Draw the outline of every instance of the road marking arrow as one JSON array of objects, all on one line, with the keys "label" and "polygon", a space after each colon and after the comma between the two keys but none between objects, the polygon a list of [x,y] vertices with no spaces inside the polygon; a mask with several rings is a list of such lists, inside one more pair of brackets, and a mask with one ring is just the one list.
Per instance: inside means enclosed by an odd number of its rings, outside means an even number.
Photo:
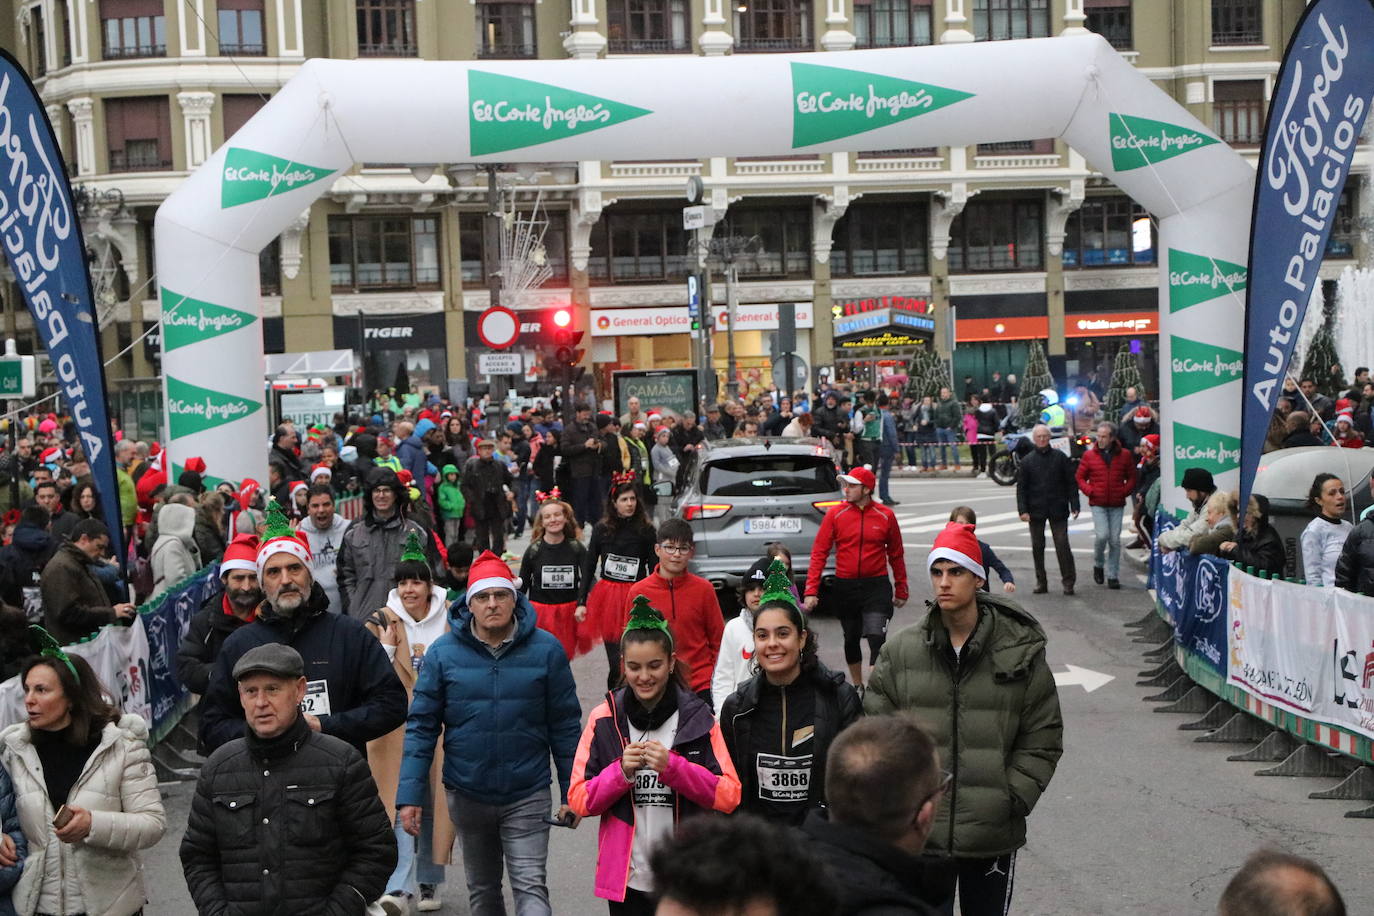
[{"label": "road marking arrow", "polygon": [[1071,665],[1066,665],[1067,671],[1054,673],[1054,679],[1057,686],[1070,686],[1081,685],[1089,694],[1116,678],[1110,675]]}]

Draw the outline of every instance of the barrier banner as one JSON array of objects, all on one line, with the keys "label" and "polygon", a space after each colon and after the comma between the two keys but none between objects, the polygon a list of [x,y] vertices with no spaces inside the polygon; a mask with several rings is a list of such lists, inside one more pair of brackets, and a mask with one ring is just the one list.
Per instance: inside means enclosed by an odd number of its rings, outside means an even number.
[{"label": "barrier banner", "polygon": [[64,161],[38,93],[17,61],[0,48],[0,235],[15,281],[27,305],[73,420],[85,455],[91,467],[115,557],[124,558],[123,533],[97,321],[80,223],[76,216]]},{"label": "barrier banner", "polygon": [[1245,321],[1245,355],[1242,412],[1240,505],[1246,506],[1269,423],[1320,268],[1337,207],[1374,92],[1374,54],[1369,53],[1368,41],[1374,34],[1374,5],[1367,0],[1317,0],[1308,4],[1290,41],[1274,88],[1258,167],[1253,209]]},{"label": "barrier banner", "polygon": [[1315,717],[1374,739],[1374,601],[1367,597],[1339,589],[1322,589],[1330,595],[1330,637],[1317,690],[1318,712]]},{"label": "barrier banner", "polygon": [[[152,723],[148,675],[148,642],[142,620],[137,618],[131,626],[105,626],[92,640],[65,647],[66,652],[82,656],[89,662],[104,686],[114,695],[124,712],[135,714]],[[0,729],[26,720],[21,679],[16,675],[0,683]]]},{"label": "barrier banner", "polygon": [[1331,620],[1329,605],[1336,592],[1281,581],[1260,579],[1231,568],[1229,580],[1228,682],[1264,701],[1307,718],[1321,719],[1319,695],[1324,669],[1331,668]]},{"label": "barrier banner", "polygon": [[1180,563],[1181,554],[1176,551],[1166,553],[1161,551],[1158,544],[1158,536],[1179,524],[1172,516],[1160,510],[1156,515],[1154,531],[1156,536],[1151,548],[1150,577],[1149,586],[1155,590],[1157,599],[1170,622],[1176,625],[1182,615],[1182,608],[1186,591],[1185,584],[1186,566]]},{"label": "barrier banner", "polygon": [[1187,571],[1184,589],[1183,612],[1175,621],[1176,644],[1206,663],[1220,678],[1225,678],[1227,671],[1227,635],[1228,573],[1231,565],[1221,558],[1209,555],[1195,556],[1183,554],[1179,562]]},{"label": "barrier banner", "polygon": [[178,646],[188,627],[191,618],[211,595],[218,594],[223,588],[216,564],[201,570],[163,592],[140,608],[139,614],[147,633],[145,653],[151,710],[148,721],[154,740],[160,740],[176,723],[189,705],[190,693],[176,678],[175,659]]}]

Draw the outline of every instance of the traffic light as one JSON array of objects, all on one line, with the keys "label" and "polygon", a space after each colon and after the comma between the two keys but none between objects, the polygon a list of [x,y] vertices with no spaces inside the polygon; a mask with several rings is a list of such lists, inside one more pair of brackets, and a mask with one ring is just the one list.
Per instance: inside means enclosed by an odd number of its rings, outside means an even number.
[{"label": "traffic light", "polygon": [[572,307],[556,307],[551,313],[551,322],[553,326],[552,340],[554,348],[554,362],[560,367],[574,367],[582,361],[584,351],[577,347],[585,332],[573,328],[574,317]]}]

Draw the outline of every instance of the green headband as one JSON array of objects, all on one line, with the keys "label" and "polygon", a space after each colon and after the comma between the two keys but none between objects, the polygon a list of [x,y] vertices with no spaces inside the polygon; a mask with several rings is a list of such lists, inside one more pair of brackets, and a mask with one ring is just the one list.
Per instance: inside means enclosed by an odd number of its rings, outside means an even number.
[{"label": "green headband", "polygon": [[31,624],[29,630],[33,641],[38,647],[38,651],[40,656],[58,660],[65,664],[79,685],[80,676],[70,657],[50,633],[41,625]]},{"label": "green headband", "polygon": [[418,534],[413,530],[408,533],[399,562],[415,562],[427,564],[428,560],[421,546]]},{"label": "green headband", "polygon": [[792,591],[792,583],[787,571],[786,565],[778,558],[774,558],[767,571],[767,575],[763,585],[763,592],[759,604],[760,608],[772,602],[783,603],[797,610],[801,616],[803,629],[807,624],[805,614],[798,605],[795,596]]},{"label": "green headband", "polygon": [[674,642],[672,634],[667,622],[662,614],[651,606],[647,597],[641,594],[635,597],[630,612],[628,622],[622,634],[622,641],[631,632],[637,630],[659,630],[668,636],[670,647]]}]

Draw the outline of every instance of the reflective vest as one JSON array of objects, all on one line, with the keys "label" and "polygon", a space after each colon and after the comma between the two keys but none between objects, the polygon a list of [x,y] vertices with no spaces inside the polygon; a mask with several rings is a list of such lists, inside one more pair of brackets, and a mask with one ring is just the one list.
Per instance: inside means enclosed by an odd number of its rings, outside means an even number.
[{"label": "reflective vest", "polygon": [[1059,428],[1061,429],[1067,427],[1067,415],[1064,409],[1061,405],[1056,404],[1048,407],[1040,413],[1040,422],[1052,429]]}]

